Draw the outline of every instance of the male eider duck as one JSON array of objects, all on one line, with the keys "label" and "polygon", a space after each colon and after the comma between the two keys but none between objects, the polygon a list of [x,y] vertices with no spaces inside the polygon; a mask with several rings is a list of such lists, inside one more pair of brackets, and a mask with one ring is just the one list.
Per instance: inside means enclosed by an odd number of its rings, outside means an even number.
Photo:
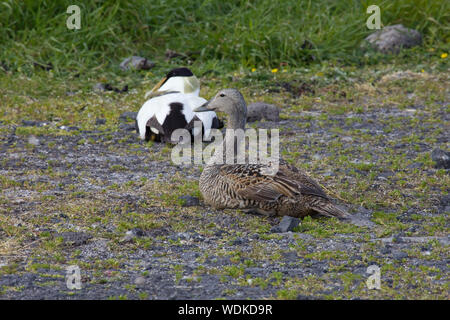
[{"label": "male eider duck", "polygon": [[[223,144],[223,153],[219,152],[215,153],[203,170],[199,182],[199,187],[206,203],[218,209],[229,208],[237,208],[270,216],[274,215],[300,217],[317,214],[331,217],[346,218],[348,214],[334,205],[321,187],[311,178],[299,169],[280,159],[278,171],[274,172],[270,164],[217,164],[224,163],[223,158],[226,150],[238,150],[242,139],[238,139],[238,146],[233,146],[235,137],[226,135]],[[220,111],[225,113],[227,117],[227,129],[245,129],[247,109],[245,101],[241,93],[235,89],[225,89],[220,91],[212,100],[195,109],[194,112]]]},{"label": "male eider duck", "polygon": [[194,128],[194,121],[202,121],[203,137],[204,140],[209,140],[210,132],[211,128],[219,128],[223,127],[223,123],[218,119],[214,111],[197,114],[191,110],[207,102],[204,98],[199,97],[200,87],[200,82],[188,68],[177,68],[170,71],[151,91],[146,94],[150,99],[145,102],[139,111],[136,118],[136,129],[141,139],[176,143],[178,141],[171,141],[171,136],[174,131],[179,128],[184,128],[191,131],[192,136],[200,135],[200,128]]}]

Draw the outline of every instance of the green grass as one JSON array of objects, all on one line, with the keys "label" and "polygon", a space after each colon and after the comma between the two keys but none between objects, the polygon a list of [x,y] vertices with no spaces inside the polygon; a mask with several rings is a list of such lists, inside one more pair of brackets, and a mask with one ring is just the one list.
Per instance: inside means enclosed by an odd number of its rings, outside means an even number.
[{"label": "green grass", "polygon": [[[53,73],[77,76],[93,73],[106,69],[119,72],[117,65],[123,58],[132,54],[145,56],[157,61],[159,65],[167,64],[164,59],[165,50],[170,49],[190,55],[195,64],[201,71],[258,67],[273,68],[287,65],[296,67],[329,59],[349,63],[371,63],[380,60],[380,55],[367,55],[358,49],[362,39],[373,31],[366,28],[366,21],[369,16],[366,12],[367,5],[377,4],[381,9],[381,20],[383,25],[402,23],[423,33],[425,46],[434,48],[439,52],[448,48],[450,2],[443,0],[428,1],[424,0],[378,1],[289,0],[280,5],[276,2],[268,0],[255,1],[245,0],[224,1],[214,0],[205,1],[173,0],[161,2],[148,0],[128,1],[77,1],[81,10],[81,30],[70,30],[65,26],[68,15],[65,9],[74,2],[70,0],[32,0],[16,1],[10,0],[0,3],[0,62],[10,70],[22,72],[29,75],[39,69],[32,63],[53,64]],[[174,63],[187,63],[179,60]]]}]

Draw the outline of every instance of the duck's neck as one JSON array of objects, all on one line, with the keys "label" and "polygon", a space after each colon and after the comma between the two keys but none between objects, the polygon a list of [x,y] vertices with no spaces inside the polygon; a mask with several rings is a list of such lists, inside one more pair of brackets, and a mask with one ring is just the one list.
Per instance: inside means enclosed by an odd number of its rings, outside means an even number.
[{"label": "duck's neck", "polygon": [[[245,102],[243,102],[239,104],[241,105],[235,105],[234,109],[231,113],[227,115],[227,124],[226,128],[235,130],[238,129],[245,129],[247,114],[247,110],[245,104]],[[243,107],[241,104],[243,103]]]},{"label": "duck's neck", "polygon": [[247,111],[244,99],[234,106],[234,110],[227,114],[227,124],[221,148],[216,146],[216,151],[207,163],[210,165],[225,163],[230,163],[231,160],[235,164],[235,160],[242,143],[246,140],[244,135],[247,115]]}]

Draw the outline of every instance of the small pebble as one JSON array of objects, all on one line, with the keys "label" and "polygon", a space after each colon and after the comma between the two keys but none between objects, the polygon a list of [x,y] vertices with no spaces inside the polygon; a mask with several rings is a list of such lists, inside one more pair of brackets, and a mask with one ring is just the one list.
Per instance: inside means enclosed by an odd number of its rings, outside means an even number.
[{"label": "small pebble", "polygon": [[96,124],[97,125],[102,125],[106,124],[106,119],[101,118],[97,118],[96,121],[95,125]]},{"label": "small pebble", "polygon": [[408,254],[404,252],[400,251],[398,251],[393,253],[393,258],[396,260],[400,260],[404,259],[408,257]]},{"label": "small pebble", "polygon": [[134,69],[137,70],[148,70],[155,66],[155,63],[145,58],[137,56],[132,56],[123,60],[120,64],[120,68],[125,71],[126,70]]},{"label": "small pebble", "polygon": [[431,156],[432,160],[435,162],[435,166],[436,168],[440,168],[449,169],[450,167],[450,152],[447,152],[443,150],[437,148],[432,151]]},{"label": "small pebble", "polygon": [[197,206],[200,204],[199,199],[196,197],[195,197],[188,195],[184,195],[179,197],[178,196],[178,200],[180,200],[183,202],[182,206],[184,207]]},{"label": "small pebble", "polygon": [[126,232],[127,236],[129,234],[137,237],[141,237],[145,236],[145,232],[142,229],[138,228],[134,228]]},{"label": "small pebble", "polygon": [[245,241],[241,238],[238,238],[234,240],[230,243],[233,245],[240,245]]},{"label": "small pebble", "polygon": [[282,233],[286,232],[291,231],[300,224],[300,219],[289,216],[283,216],[283,217],[279,224],[271,228],[271,232],[274,233]]},{"label": "small pebble", "polygon": [[135,126],[134,124],[130,124],[122,123],[119,125],[119,129],[125,131],[133,131],[135,130]]},{"label": "small pebble", "polygon": [[126,122],[133,121],[135,120],[137,116],[137,112],[128,111],[124,111],[119,117],[119,120],[122,122]]},{"label": "small pebble", "polygon": [[137,277],[134,281],[135,285],[140,286],[144,285],[146,281],[146,279],[145,278],[140,276],[141,277]]},{"label": "small pebble", "polygon": [[40,143],[39,139],[36,136],[32,135],[28,138],[28,143],[32,145],[38,146]]},{"label": "small pebble", "polygon": [[421,162],[415,162],[411,164],[410,164],[405,168],[409,169],[417,169],[423,167],[423,163]]}]

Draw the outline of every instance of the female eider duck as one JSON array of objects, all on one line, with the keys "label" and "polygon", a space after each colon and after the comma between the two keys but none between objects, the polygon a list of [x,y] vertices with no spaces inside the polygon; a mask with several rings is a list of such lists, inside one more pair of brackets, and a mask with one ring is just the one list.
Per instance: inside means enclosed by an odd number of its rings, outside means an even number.
[{"label": "female eider duck", "polygon": [[145,102],[139,111],[136,118],[136,129],[141,139],[156,141],[171,142],[178,142],[176,141],[171,141],[171,136],[174,131],[179,128],[184,128],[190,130],[192,136],[200,135],[200,128],[194,128],[194,121],[202,121],[203,137],[204,140],[209,140],[210,132],[211,128],[220,128],[224,125],[218,119],[214,111],[197,114],[191,110],[205,103],[206,99],[199,97],[200,86],[200,82],[188,68],[177,68],[170,71],[151,91],[146,94],[150,99]]},{"label": "female eider duck", "polygon": [[[348,214],[334,205],[324,191],[315,181],[300,170],[280,159],[278,171],[274,172],[270,164],[216,164],[224,163],[223,158],[228,146],[233,146],[233,150],[238,150],[242,139],[238,139],[238,146],[234,147],[235,137],[226,135],[223,144],[223,153],[215,153],[203,170],[199,182],[199,187],[206,203],[218,209],[229,208],[236,208],[267,215],[302,217],[315,214],[340,218],[347,218]],[[239,91],[234,89],[225,89],[220,91],[212,100],[194,110],[195,112],[218,111],[224,112],[227,116],[227,129],[245,129],[247,110],[245,100]]]}]

